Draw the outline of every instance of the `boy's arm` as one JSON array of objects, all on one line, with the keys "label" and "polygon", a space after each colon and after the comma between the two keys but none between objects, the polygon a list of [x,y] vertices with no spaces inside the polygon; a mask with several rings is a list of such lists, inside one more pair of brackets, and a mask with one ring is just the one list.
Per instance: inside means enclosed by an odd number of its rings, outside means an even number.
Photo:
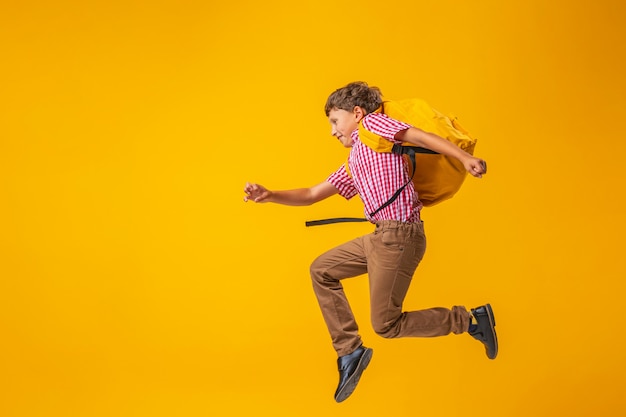
[{"label": "boy's arm", "polygon": [[297,206],[304,206],[314,204],[339,192],[338,188],[326,181],[311,187],[289,190],[271,191],[259,184],[252,183],[247,183],[243,191],[247,194],[244,198],[244,202],[251,201],[258,203],[269,202],[286,205]]},{"label": "boy's arm", "polygon": [[457,159],[462,162],[467,171],[472,175],[479,178],[486,173],[486,164],[484,160],[474,157],[457,146],[435,134],[424,131],[414,127],[398,132],[395,136],[395,139],[413,144]]}]

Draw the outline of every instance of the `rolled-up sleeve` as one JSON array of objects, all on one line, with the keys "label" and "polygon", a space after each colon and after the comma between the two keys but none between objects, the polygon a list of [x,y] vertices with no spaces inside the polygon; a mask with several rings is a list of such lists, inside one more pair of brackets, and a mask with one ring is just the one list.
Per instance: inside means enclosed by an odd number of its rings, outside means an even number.
[{"label": "rolled-up sleeve", "polygon": [[363,127],[368,131],[387,139],[395,143],[399,143],[402,141],[399,141],[394,138],[397,133],[412,127],[412,125],[393,119],[382,113],[369,113],[362,121]]},{"label": "rolled-up sleeve", "polygon": [[339,194],[348,200],[358,194],[358,192],[354,185],[354,183],[347,171],[344,163],[340,168],[329,176],[326,181],[330,183],[334,186],[339,190]]}]

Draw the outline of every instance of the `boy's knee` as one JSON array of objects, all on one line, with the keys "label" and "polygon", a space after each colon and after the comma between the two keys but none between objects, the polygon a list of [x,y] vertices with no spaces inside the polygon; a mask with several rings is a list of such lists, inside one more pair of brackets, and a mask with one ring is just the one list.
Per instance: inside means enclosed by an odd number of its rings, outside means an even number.
[{"label": "boy's knee", "polygon": [[372,323],[373,329],[376,334],[384,338],[388,339],[397,337],[398,332],[396,328],[395,323],[383,322],[378,322],[373,320]]},{"label": "boy's knee", "polygon": [[325,268],[323,266],[321,259],[321,257],[318,257],[311,263],[310,268],[310,275],[313,280],[320,280],[324,273]]}]

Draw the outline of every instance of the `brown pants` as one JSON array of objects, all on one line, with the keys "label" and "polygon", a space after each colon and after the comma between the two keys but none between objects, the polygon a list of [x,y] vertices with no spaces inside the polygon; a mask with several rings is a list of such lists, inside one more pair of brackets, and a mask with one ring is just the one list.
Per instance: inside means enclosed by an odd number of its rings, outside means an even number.
[{"label": "brown pants", "polygon": [[446,335],[452,333],[458,334],[468,330],[470,314],[463,306],[456,306],[451,309],[437,308],[402,313],[402,305],[412,279],[413,274],[424,254],[426,245],[422,223],[405,223],[387,220],[376,224],[375,231],[371,234],[354,239],[323,254],[311,264],[311,273],[314,290],[331,336],[333,345],[339,356],[350,354],[362,344],[355,319],[344,292],[341,280],[367,273],[369,277],[371,312],[371,319],[374,331],[385,338],[413,337],[430,337]]}]

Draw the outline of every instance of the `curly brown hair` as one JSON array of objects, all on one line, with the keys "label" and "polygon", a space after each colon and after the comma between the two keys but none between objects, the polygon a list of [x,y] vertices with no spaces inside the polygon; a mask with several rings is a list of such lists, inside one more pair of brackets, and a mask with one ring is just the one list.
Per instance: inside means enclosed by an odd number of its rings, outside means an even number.
[{"label": "curly brown hair", "polygon": [[371,86],[364,82],[353,82],[343,87],[336,90],[328,97],[325,107],[325,113],[327,117],[332,109],[340,109],[348,111],[352,111],[354,107],[358,106],[365,110],[366,114],[375,111],[382,103],[382,94],[379,88]]}]

